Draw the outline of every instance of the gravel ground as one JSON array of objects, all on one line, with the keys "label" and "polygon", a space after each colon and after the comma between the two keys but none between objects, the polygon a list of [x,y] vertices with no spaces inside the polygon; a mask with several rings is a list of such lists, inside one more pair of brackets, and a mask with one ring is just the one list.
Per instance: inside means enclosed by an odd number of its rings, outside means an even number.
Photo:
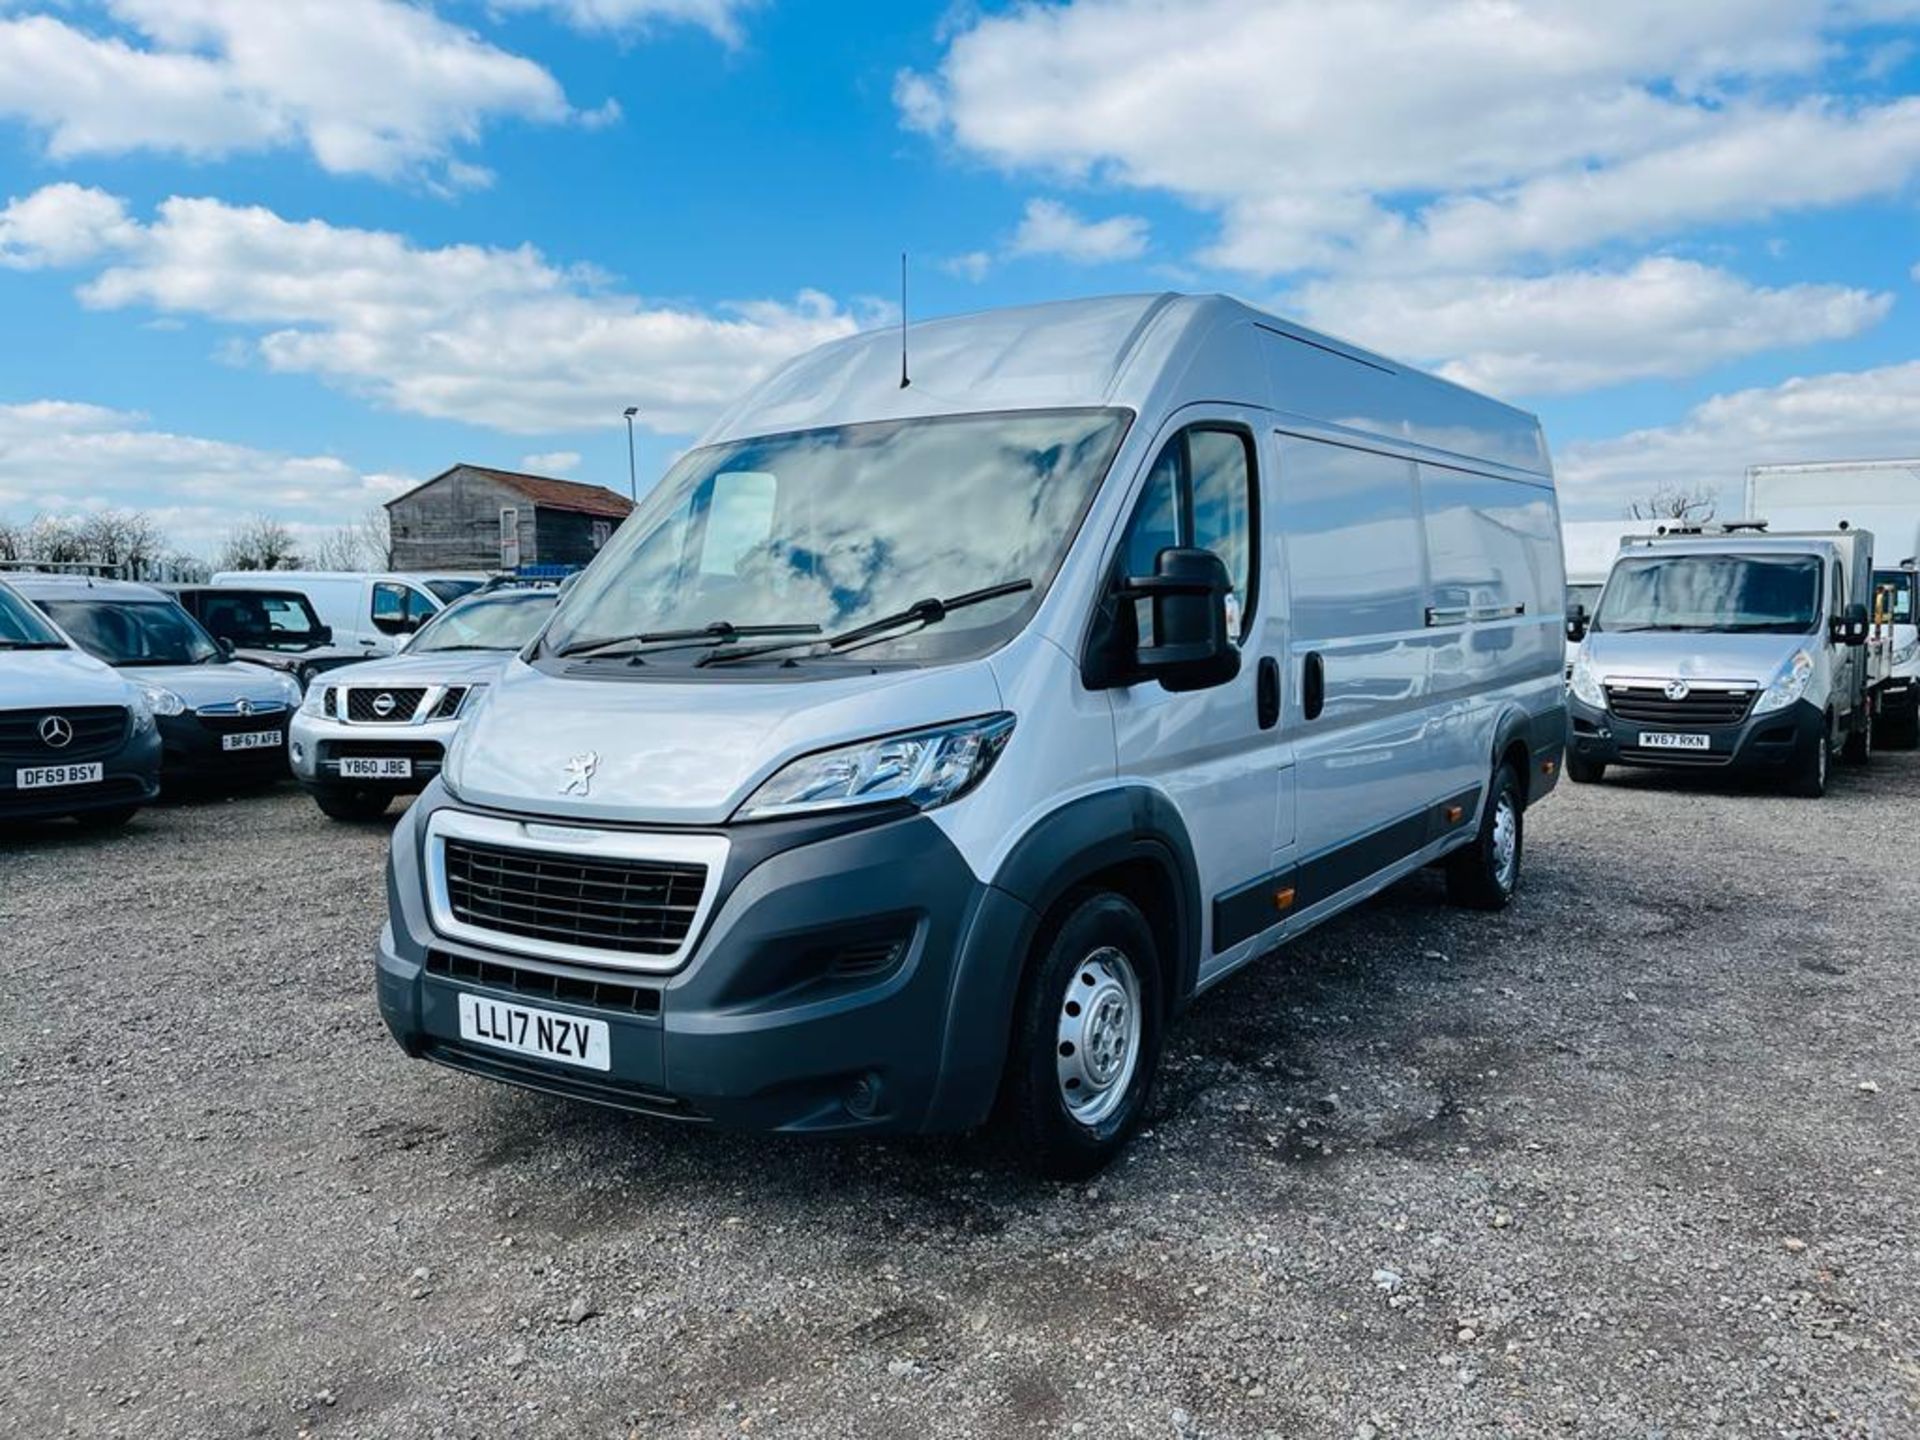
[{"label": "gravel ground", "polygon": [[982,1139],[878,1145],[800,1143],[682,1129],[529,1095],[406,1060],[386,1037],[372,1001],[368,949],[380,922],[383,828],[334,826],[295,791],[162,807],[111,839],[51,827],[0,837],[0,1433],[26,1435],[648,1435],[1651,1436],[1920,1435],[1920,1174],[1915,833],[1920,755],[1886,755],[1815,803],[1638,776],[1560,792],[1532,815],[1523,900],[1496,918],[1448,910],[1435,877],[1419,876],[1210,993],[1176,1032],[1148,1134],[1097,1184],[1058,1189],[1024,1180]]}]

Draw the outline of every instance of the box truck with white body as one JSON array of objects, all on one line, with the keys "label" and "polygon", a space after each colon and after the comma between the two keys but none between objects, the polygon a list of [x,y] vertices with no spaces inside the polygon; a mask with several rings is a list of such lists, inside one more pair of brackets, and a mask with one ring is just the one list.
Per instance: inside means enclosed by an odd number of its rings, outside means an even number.
[{"label": "box truck with white body", "polygon": [[1831,530],[1843,526],[1871,531],[1875,537],[1873,617],[1877,640],[1890,652],[1889,666],[1873,695],[1878,742],[1908,748],[1920,742],[1920,608],[1916,608],[1916,557],[1920,557],[1920,458],[1899,460],[1823,462],[1752,466],[1746,474],[1746,518],[1768,521],[1770,530]]}]

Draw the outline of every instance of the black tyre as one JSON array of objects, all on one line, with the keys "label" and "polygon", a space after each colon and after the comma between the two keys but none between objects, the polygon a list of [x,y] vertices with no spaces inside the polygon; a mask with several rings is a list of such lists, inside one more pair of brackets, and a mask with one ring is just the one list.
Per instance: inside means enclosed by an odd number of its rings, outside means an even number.
[{"label": "black tyre", "polygon": [[1869,763],[1873,746],[1875,721],[1873,704],[1870,700],[1865,703],[1856,727],[1847,734],[1842,757],[1850,764],[1863,765]]},{"label": "black tyre", "polygon": [[82,830],[97,831],[116,829],[124,826],[138,813],[140,805],[127,805],[113,808],[83,812],[71,817]]},{"label": "black tyre", "polygon": [[1099,1171],[1122,1150],[1144,1114],[1160,1061],[1164,1007],[1157,946],[1146,920],[1132,902],[1112,892],[1096,891],[1069,898],[1059,923],[1043,933],[1022,991],[1015,1019],[1005,1092],[1007,1125],[1025,1166],[1054,1179],[1077,1180]]},{"label": "black tyre", "polygon": [[1449,898],[1457,905],[1491,912],[1508,906],[1518,886],[1524,843],[1524,801],[1519,778],[1511,764],[1503,763],[1496,769],[1476,839],[1447,858],[1445,873]]},{"label": "black tyre", "polygon": [[1566,763],[1566,774],[1572,782],[1582,784],[1596,784],[1601,782],[1606,774],[1607,766],[1605,762],[1585,760],[1569,756]]},{"label": "black tyre", "polygon": [[1801,761],[1789,784],[1789,793],[1802,798],[1822,798],[1827,791],[1831,751],[1830,734],[1821,738],[1810,754]]},{"label": "black tyre", "polygon": [[388,809],[392,796],[388,791],[359,787],[327,787],[312,791],[315,801],[323,813],[334,820],[348,822],[364,822],[380,818]]}]

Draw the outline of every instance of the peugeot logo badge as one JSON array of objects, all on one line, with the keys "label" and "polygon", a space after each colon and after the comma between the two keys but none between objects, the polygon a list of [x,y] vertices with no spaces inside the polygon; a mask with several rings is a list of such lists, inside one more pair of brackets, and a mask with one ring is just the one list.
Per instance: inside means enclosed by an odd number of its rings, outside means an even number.
[{"label": "peugeot logo badge", "polygon": [[50,749],[61,749],[70,744],[74,736],[72,725],[64,716],[55,714],[44,717],[38,727],[38,733],[43,743]]},{"label": "peugeot logo badge", "polygon": [[591,779],[598,765],[598,757],[596,751],[570,757],[565,766],[566,778],[560,790],[561,795],[578,795],[584,797],[589,794]]},{"label": "peugeot logo badge", "polygon": [[371,708],[375,714],[384,718],[392,714],[396,707],[396,701],[390,693],[382,692],[375,697],[371,703]]},{"label": "peugeot logo badge", "polygon": [[1675,679],[1666,682],[1664,689],[1665,696],[1668,700],[1678,702],[1686,699],[1690,693],[1690,685],[1684,680]]}]

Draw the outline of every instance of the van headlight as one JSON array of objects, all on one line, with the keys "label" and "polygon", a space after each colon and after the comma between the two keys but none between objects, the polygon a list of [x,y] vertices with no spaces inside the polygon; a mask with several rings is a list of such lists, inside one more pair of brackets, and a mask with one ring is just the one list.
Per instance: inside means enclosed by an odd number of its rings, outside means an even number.
[{"label": "van headlight", "polygon": [[1583,649],[1576,657],[1572,669],[1569,684],[1573,694],[1584,704],[1603,711],[1606,707],[1606,697]]},{"label": "van headlight", "polygon": [[177,716],[183,714],[187,708],[182,698],[174,692],[163,687],[150,685],[142,687],[143,696],[154,715],[165,717]]},{"label": "van headlight", "polygon": [[1759,698],[1754,707],[1754,714],[1764,714],[1786,708],[1802,698],[1815,668],[1813,657],[1803,648],[1792,655]]},{"label": "van headlight", "polygon": [[155,724],[153,711],[143,691],[135,694],[131,708],[134,734],[144,734],[152,730]]},{"label": "van headlight", "polygon": [[799,757],[777,771],[742,804],[733,818],[750,821],[906,800],[924,811],[961,798],[984,779],[1005,747],[1016,723],[1013,714],[1000,713],[929,729],[875,739]]},{"label": "van headlight", "polygon": [[1894,650],[1891,657],[1892,664],[1898,666],[1910,663],[1920,654],[1920,636],[1915,639]]}]

